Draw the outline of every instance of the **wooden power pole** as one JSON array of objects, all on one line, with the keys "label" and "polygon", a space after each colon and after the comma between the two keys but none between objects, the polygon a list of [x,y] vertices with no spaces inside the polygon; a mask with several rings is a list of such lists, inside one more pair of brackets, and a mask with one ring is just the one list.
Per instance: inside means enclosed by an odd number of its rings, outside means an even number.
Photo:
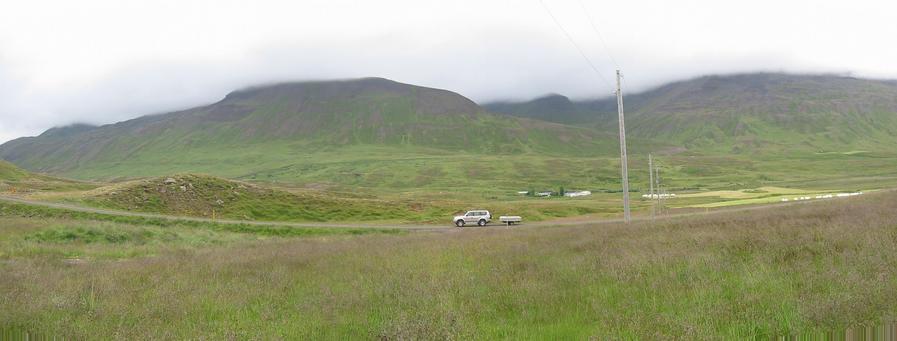
[{"label": "wooden power pole", "polygon": [[620,70],[616,70],[616,92],[618,108],[619,130],[621,157],[621,166],[624,208],[624,222],[629,223],[631,219],[630,208],[629,179],[628,178],[628,162],[626,146],[625,129],[623,102],[623,97],[621,89],[621,74]]},{"label": "wooden power pole", "polygon": [[656,206],[654,203],[654,198],[655,194],[654,187],[654,179],[653,160],[652,156],[649,152],[649,178],[650,194],[649,199],[652,203],[652,210],[651,212],[652,222],[655,218],[656,212]]},{"label": "wooden power pole", "polygon": [[658,214],[662,215],[663,214],[663,210],[662,193],[663,192],[660,174],[660,170],[659,168],[655,168],[655,176],[657,195],[656,201],[657,205]]}]

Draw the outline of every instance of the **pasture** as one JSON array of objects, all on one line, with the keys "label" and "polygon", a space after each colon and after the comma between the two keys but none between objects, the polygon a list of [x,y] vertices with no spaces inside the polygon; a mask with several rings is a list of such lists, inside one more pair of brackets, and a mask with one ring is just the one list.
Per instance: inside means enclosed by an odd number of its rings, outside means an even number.
[{"label": "pasture", "polygon": [[629,225],[613,223],[558,227],[489,228],[405,233],[268,234],[199,226],[160,226],[141,221],[109,222],[95,216],[69,215],[60,212],[37,214],[22,208],[1,210],[0,254],[0,328],[81,339],[288,338],[343,339],[347,338],[426,339],[663,338],[710,339],[812,334],[882,323],[897,316],[897,250],[896,193],[882,191],[850,200],[819,201],[725,213],[636,222]]}]

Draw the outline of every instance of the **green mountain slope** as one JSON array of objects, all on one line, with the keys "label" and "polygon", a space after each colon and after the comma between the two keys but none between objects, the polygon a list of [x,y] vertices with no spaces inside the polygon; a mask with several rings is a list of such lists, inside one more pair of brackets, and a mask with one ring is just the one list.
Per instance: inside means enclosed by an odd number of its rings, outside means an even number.
[{"label": "green mountain slope", "polygon": [[[221,177],[325,189],[429,200],[466,199],[472,194],[484,200],[532,189],[544,190],[560,188],[611,191],[620,188],[615,105],[613,99],[575,102],[553,95],[531,104],[522,117],[494,114],[456,93],[373,78],[359,80],[278,84],[236,91],[212,105],[96,127],[82,125],[52,129],[39,136],[14,140],[0,146],[0,157],[30,170],[82,179],[111,179],[161,176],[178,173],[203,173]],[[705,77],[670,84],[626,97],[630,171],[635,190],[646,181],[647,152],[654,152],[663,162],[669,183],[688,188],[744,188],[770,184],[788,187],[788,182],[863,176],[880,183],[878,176],[893,174],[893,147],[897,142],[897,83],[832,76],[801,76],[777,74],[740,75]],[[514,113],[515,103],[505,103],[499,112]],[[846,170],[846,163],[859,169]]]},{"label": "green mountain slope", "polygon": [[[894,82],[825,75],[797,75],[761,73],[724,76],[709,76],[668,84],[643,93],[628,95],[626,99],[628,137],[655,139],[697,150],[725,152],[791,150],[823,150],[858,148],[884,149],[897,141],[897,86]],[[488,104],[484,107],[517,116],[538,118],[556,122],[585,124],[607,131],[614,131],[617,123],[612,114],[616,111],[615,99],[609,99],[564,103],[554,106],[539,106],[545,99],[537,99],[529,102]]]},{"label": "green mountain slope", "polygon": [[249,176],[291,166],[306,161],[311,156],[343,161],[369,158],[372,150],[389,155],[491,154],[514,155],[533,153],[543,155],[611,155],[616,147],[613,139],[595,130],[488,113],[472,101],[453,92],[410,85],[377,78],[355,80],[277,84],[233,92],[221,101],[212,105],[161,115],[149,116],[101,127],[76,126],[52,129],[39,136],[14,140],[0,146],[0,158],[12,161],[28,169],[83,178],[108,178],[162,175],[177,172],[200,172],[230,177]]}]

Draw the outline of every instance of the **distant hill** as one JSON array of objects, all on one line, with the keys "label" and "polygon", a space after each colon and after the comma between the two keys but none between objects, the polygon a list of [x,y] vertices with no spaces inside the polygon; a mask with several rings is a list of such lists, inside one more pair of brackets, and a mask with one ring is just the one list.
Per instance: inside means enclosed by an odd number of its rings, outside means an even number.
[{"label": "distant hill", "polygon": [[197,171],[229,176],[235,176],[283,166],[303,154],[354,146],[376,146],[457,153],[507,154],[536,153],[567,155],[584,155],[609,154],[616,148],[612,141],[594,130],[489,113],[472,101],[454,92],[405,84],[379,78],[366,78],[357,80],[289,83],[260,86],[232,92],[219,102],[206,106],[160,115],[146,116],[124,122],[96,127],[81,125],[51,129],[39,136],[16,139],[0,146],[0,158],[12,161],[28,169],[85,178],[131,177]]},{"label": "distant hill", "polygon": [[[525,102],[496,102],[485,104],[484,107],[488,110],[492,112],[553,122],[567,124],[573,124],[593,122],[604,116],[616,119],[616,116],[604,115],[608,110],[596,110],[583,103],[575,103],[565,96],[557,94],[549,95]],[[616,103],[614,100],[612,110],[616,110]]]},{"label": "distant hill", "polygon": [[[661,140],[691,148],[741,151],[771,148],[792,148],[827,149],[853,146],[881,148],[897,142],[897,82],[872,80],[830,75],[797,75],[770,73],[758,73],[721,76],[708,76],[667,84],[645,92],[625,95],[628,136]],[[586,101],[570,102],[540,98],[529,102],[485,104],[486,108],[515,116],[537,118],[553,122],[589,125],[609,132],[616,128],[616,104],[613,98]]]}]

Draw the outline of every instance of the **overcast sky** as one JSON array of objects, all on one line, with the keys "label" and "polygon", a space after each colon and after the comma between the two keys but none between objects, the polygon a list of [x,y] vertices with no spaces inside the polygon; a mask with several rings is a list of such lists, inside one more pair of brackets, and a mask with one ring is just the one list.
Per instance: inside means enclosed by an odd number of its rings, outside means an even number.
[{"label": "overcast sky", "polygon": [[[0,0],[0,142],[22,136],[35,135],[50,127],[78,122],[100,124],[215,102],[232,89],[275,81],[381,76],[403,82],[453,90],[480,102],[501,99],[523,99],[554,92],[577,98],[607,96],[617,62],[626,76],[626,91],[639,91],[672,80],[708,74],[759,71],[851,73],[862,77],[897,78],[897,6],[890,1],[663,1],[530,0],[464,1],[387,0],[369,1],[326,0],[322,1],[82,0],[77,1]],[[546,6],[603,76],[595,73],[547,12]]]}]

